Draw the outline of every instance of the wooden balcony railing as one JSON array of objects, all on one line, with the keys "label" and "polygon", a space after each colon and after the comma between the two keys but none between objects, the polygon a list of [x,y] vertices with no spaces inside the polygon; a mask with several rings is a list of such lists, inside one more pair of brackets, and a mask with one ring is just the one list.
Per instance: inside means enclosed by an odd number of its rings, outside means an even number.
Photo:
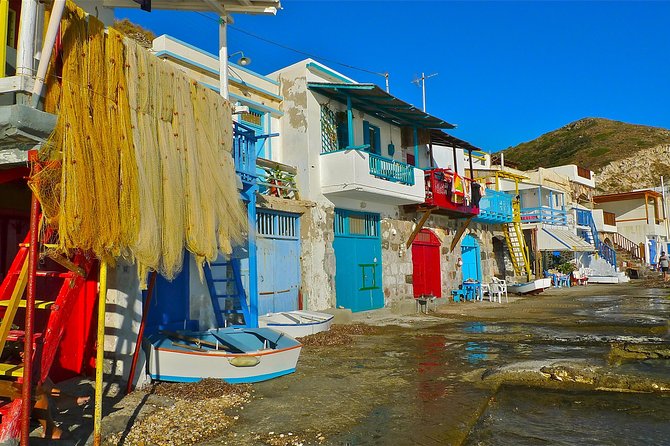
[{"label": "wooden balcony railing", "polygon": [[449,169],[436,168],[425,171],[425,178],[426,198],[425,205],[436,208],[435,213],[442,213],[459,217],[468,216],[475,216],[479,214],[479,203],[481,196],[479,189],[479,184],[474,184],[473,180],[458,175]]},{"label": "wooden balcony railing", "polygon": [[262,158],[257,158],[257,163],[259,174],[258,180],[259,192],[263,195],[287,199],[299,199],[298,191],[295,178],[297,171],[295,167]]}]

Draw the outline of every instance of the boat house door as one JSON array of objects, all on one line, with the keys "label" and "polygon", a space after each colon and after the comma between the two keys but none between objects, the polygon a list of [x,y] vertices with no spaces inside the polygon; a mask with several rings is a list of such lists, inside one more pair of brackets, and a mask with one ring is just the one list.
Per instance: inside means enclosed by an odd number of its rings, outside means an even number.
[{"label": "boat house door", "polygon": [[333,244],[336,258],[336,273],[335,277],[337,306],[351,309],[355,312],[381,308],[384,304],[382,284],[382,264],[379,214],[364,213],[340,209],[336,209],[334,226],[335,236]]},{"label": "boat house door", "polygon": [[258,315],[269,313],[298,310],[298,292],[300,285],[300,252],[299,229],[299,215],[295,214],[257,209],[257,241],[258,287],[259,292],[258,307]]},{"label": "boat house door", "polygon": [[482,279],[480,245],[476,238],[469,234],[466,235],[461,243],[461,259],[463,263],[462,267],[463,281],[470,279],[481,281]]},{"label": "boat house door", "polygon": [[433,232],[427,229],[422,229],[417,235],[412,244],[413,281],[414,297],[419,297],[423,295],[431,295],[437,297],[441,297],[440,241]]}]

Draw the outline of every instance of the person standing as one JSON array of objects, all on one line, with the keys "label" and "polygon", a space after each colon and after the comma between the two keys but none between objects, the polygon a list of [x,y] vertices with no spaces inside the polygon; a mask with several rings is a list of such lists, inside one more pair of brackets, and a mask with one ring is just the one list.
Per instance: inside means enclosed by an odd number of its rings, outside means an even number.
[{"label": "person standing", "polygon": [[668,282],[669,279],[668,272],[670,265],[670,260],[667,254],[663,251],[662,251],[659,258],[659,265],[661,268],[662,273],[663,271],[663,278],[664,282]]}]

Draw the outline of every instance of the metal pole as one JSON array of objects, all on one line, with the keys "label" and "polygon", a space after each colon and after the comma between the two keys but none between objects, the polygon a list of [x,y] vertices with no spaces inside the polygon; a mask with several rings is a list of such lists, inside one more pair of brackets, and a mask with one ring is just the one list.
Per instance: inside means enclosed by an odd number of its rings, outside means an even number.
[{"label": "metal pole", "polygon": [[389,77],[389,73],[387,72],[385,73],[384,74],[385,80],[386,92],[390,94]]},{"label": "metal pole", "polygon": [[219,34],[219,77],[220,95],[226,99],[229,99],[228,80],[228,58],[227,35],[227,21],[228,17],[220,17]]},{"label": "metal pole", "polygon": [[157,271],[152,271],[145,301],[142,312],[142,317],[138,332],[137,338],[130,371],[126,390],[126,394],[128,394],[132,391],[134,376],[139,355],[140,347],[142,342],[146,321],[148,314],[155,284],[157,276]]},{"label": "metal pole", "polygon": [[100,264],[99,286],[97,339],[96,362],[95,399],[94,426],[94,437],[93,442],[94,446],[101,446],[101,441],[102,400],[103,380],[104,341],[105,331],[105,318],[107,287],[107,273],[108,267],[106,261],[102,260]]},{"label": "metal pole", "polygon": [[34,308],[36,289],[36,276],[38,256],[39,226],[39,211],[40,205],[38,200],[33,192],[31,202],[30,225],[30,236],[28,278],[26,301],[25,323],[24,332],[24,364],[22,390],[21,435],[20,446],[29,446],[30,424],[32,403],[31,392],[32,388],[33,344],[34,318]]},{"label": "metal pole", "polygon": [[[666,199],[666,193],[664,183],[664,178],[662,175],[660,178],[661,182],[662,194],[662,200],[663,217],[665,222],[666,232],[666,245],[667,245],[670,241],[670,230],[668,222],[667,214]],[[667,250],[667,246],[666,247],[666,251]]]},{"label": "metal pole", "polygon": [[34,51],[34,46],[37,18],[37,0],[22,0],[21,5],[21,9],[17,50],[16,72],[17,76],[33,76]]},{"label": "metal pole", "polygon": [[9,0],[0,0],[0,78],[5,77],[6,57],[7,41],[9,4]]},{"label": "metal pole", "polygon": [[422,85],[422,89],[423,109],[424,114],[426,111],[426,97],[425,82],[426,76],[425,78],[425,73],[422,72],[422,78],[421,76]]}]

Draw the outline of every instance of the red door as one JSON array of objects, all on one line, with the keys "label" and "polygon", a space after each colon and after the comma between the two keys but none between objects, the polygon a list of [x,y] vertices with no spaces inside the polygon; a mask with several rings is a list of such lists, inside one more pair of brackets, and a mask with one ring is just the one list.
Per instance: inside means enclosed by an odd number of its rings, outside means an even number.
[{"label": "red door", "polygon": [[417,235],[412,245],[413,279],[414,297],[419,297],[423,295],[431,295],[437,297],[441,297],[440,245],[439,239],[429,230],[423,229]]}]

